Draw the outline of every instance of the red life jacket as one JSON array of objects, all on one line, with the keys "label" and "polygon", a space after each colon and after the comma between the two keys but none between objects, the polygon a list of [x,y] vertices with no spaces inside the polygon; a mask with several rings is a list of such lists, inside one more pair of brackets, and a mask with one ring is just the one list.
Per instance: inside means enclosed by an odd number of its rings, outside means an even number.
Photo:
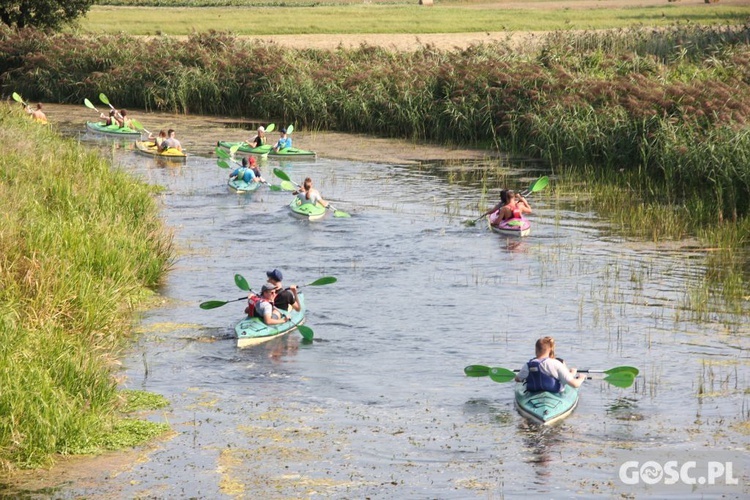
[{"label": "red life jacket", "polygon": [[261,317],[256,313],[257,305],[260,301],[270,302],[257,295],[252,295],[248,300],[248,305],[244,312],[250,317]]}]

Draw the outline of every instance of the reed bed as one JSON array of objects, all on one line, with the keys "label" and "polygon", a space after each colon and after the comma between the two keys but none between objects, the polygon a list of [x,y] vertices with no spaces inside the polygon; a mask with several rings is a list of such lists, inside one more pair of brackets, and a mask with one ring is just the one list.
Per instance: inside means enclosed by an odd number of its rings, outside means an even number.
[{"label": "reed bed", "polygon": [[107,448],[107,435],[124,427],[117,412],[119,400],[113,371],[120,348],[131,333],[132,308],[158,284],[171,259],[171,236],[166,234],[149,186],[135,181],[123,172],[113,171],[105,160],[76,143],[60,139],[49,127],[39,126],[23,116],[18,106],[0,105],[0,313],[0,468],[31,467],[48,464],[54,454],[78,453]]},{"label": "reed bed", "polygon": [[554,32],[532,50],[520,51],[503,43],[474,45],[467,49],[444,51],[426,44],[410,52],[394,52],[371,46],[330,51],[288,49],[268,43],[249,42],[224,33],[196,33],[184,40],[162,37],[145,39],[123,35],[87,37],[64,34],[50,36],[30,30],[0,32],[0,70],[4,85],[34,99],[78,103],[103,91],[120,106],[177,112],[241,116],[288,122],[314,129],[331,129],[456,144],[480,145],[547,160],[553,167],[570,166],[583,169],[593,165],[605,172],[638,172],[638,198],[687,206],[695,199],[713,199],[696,219],[701,222],[713,217],[734,222],[750,212],[750,26],[716,26],[678,25],[658,30],[644,28],[584,33]]}]

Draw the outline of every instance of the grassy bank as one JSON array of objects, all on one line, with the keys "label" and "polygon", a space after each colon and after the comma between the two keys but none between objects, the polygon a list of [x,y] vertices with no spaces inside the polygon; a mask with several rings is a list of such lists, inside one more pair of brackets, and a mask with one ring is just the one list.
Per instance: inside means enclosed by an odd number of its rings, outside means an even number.
[{"label": "grassy bank", "polygon": [[15,107],[0,105],[0,314],[0,468],[43,466],[55,453],[86,453],[118,446],[124,436],[145,436],[164,430],[150,424],[123,420],[118,417],[119,398],[114,377],[117,356],[131,332],[132,307],[148,295],[148,289],[156,285],[170,263],[171,241],[157,215],[152,187],[136,182],[125,173],[111,170],[109,163],[71,140],[62,140],[47,127],[34,124]]}]

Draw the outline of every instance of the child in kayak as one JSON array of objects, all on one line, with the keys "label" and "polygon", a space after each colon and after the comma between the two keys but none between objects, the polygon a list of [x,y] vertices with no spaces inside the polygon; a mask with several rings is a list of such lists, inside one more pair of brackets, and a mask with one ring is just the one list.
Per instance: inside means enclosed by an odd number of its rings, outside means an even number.
[{"label": "child in kayak", "polygon": [[323,199],[318,190],[312,187],[312,181],[310,177],[307,177],[304,181],[303,185],[296,191],[292,192],[295,194],[302,204],[314,204],[319,203],[326,209],[328,206],[328,202]]},{"label": "child in kayak", "polygon": [[584,382],[585,376],[577,373],[575,368],[570,369],[562,362],[554,357],[554,338],[547,336],[537,340],[535,347],[536,356],[523,366],[515,378],[516,382],[526,381],[527,389],[532,392],[544,391],[556,393],[563,391],[566,385],[577,388]]},{"label": "child in kayak", "polygon": [[234,170],[230,175],[230,179],[238,178],[245,181],[246,183],[257,182],[266,182],[261,176],[259,168],[256,165],[256,161],[254,157],[247,158],[243,156],[242,161],[242,166]]},{"label": "child in kayak", "polygon": [[292,148],[292,138],[288,137],[286,129],[282,128],[280,131],[281,135],[273,149],[274,152],[277,152],[282,149]]},{"label": "child in kayak", "polygon": [[505,190],[501,192],[501,202],[493,210],[490,214],[490,223],[496,225],[500,222],[505,220],[522,218],[522,214],[532,213],[532,209],[526,199],[518,193],[511,190]]}]

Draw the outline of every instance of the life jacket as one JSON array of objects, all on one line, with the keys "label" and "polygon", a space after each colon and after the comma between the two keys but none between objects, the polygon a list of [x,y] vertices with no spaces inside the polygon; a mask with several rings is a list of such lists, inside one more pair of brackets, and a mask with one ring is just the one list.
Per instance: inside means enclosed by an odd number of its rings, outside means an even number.
[{"label": "life jacket", "polygon": [[541,363],[548,358],[543,358],[541,361],[534,358],[527,363],[529,374],[526,380],[526,386],[528,391],[533,392],[545,391],[553,393],[557,393],[561,391],[561,385],[559,380],[552,376],[542,372],[540,368]]},{"label": "life jacket", "polygon": [[248,305],[245,310],[245,313],[250,317],[256,317],[260,318],[257,312],[257,304],[262,301],[269,302],[265,300],[261,297],[257,295],[252,295],[248,300]]}]

